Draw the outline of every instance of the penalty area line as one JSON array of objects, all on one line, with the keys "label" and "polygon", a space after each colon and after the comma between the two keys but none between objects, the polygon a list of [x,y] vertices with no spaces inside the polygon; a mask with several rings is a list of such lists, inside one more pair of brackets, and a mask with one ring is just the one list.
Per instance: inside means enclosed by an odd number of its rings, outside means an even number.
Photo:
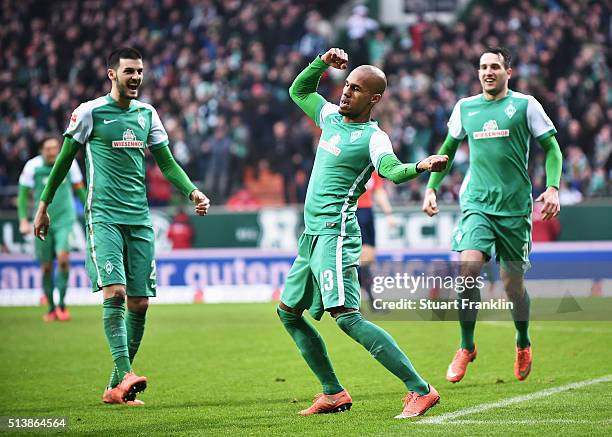
[{"label": "penalty area line", "polygon": [[[526,425],[549,424],[569,424],[612,425],[612,419],[596,420],[561,419],[535,419],[513,420],[481,420],[459,419],[450,421],[437,423],[441,425]],[[423,421],[414,423],[423,423]]]},{"label": "penalty area line", "polygon": [[578,382],[534,392],[524,395],[516,396],[511,398],[503,399],[490,403],[486,403],[463,409],[431,417],[415,422],[421,424],[433,424],[450,423],[451,420],[461,417],[489,410],[503,407],[514,404],[533,400],[546,397],[574,389],[579,389],[588,386],[612,381],[612,374],[597,378]]}]

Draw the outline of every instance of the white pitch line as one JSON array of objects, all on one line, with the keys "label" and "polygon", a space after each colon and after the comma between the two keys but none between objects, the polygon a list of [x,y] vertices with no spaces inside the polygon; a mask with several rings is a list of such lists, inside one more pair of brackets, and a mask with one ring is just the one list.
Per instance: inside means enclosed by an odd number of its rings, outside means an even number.
[{"label": "white pitch line", "polygon": [[549,396],[570,390],[577,389],[596,384],[612,381],[612,374],[598,378],[574,383],[552,388],[514,397],[500,400],[495,402],[481,404],[476,406],[452,412],[446,413],[421,420],[419,423],[424,424],[435,424],[446,423],[450,420],[460,417],[481,412],[492,409],[503,407],[517,403],[524,402]]},{"label": "white pitch line", "polygon": [[[596,420],[557,419],[536,419],[514,420],[466,420],[461,419],[448,422],[439,423],[442,425],[514,425],[526,425],[549,424],[580,424],[603,425],[607,425],[612,424],[612,419]],[[416,423],[423,423],[423,421],[419,422],[413,422]]]}]

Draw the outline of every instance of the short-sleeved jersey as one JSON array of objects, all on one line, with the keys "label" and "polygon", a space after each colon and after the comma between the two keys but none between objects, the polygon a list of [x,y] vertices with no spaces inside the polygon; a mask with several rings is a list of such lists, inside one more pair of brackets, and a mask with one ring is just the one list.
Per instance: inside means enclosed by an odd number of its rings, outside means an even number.
[{"label": "short-sleeved jersey", "polygon": [[543,109],[541,105],[534,97],[509,90],[507,96],[499,100],[489,101],[481,94],[459,100],[455,106],[448,124],[450,136],[458,140],[463,140],[467,135],[470,155],[470,168],[462,186],[460,202],[462,210],[478,210],[492,215],[517,216],[530,214],[532,206],[531,183],[528,173],[529,142],[532,136],[540,141],[556,133],[554,125]]},{"label": "short-sleeved jersey", "polygon": [[365,190],[365,186],[375,168],[377,169],[382,156],[393,153],[392,146],[387,134],[380,129],[375,121],[360,123],[345,123],[337,105],[326,102],[316,111],[315,121],[322,130],[306,195],[304,214],[306,234],[318,235],[329,234],[348,236],[359,236],[360,231],[355,214],[357,200]]},{"label": "short-sleeved jersey", "polygon": [[377,190],[382,187],[384,183],[382,178],[375,172],[373,172],[370,179],[366,184],[366,188],[364,192],[358,200],[357,207],[360,208],[373,208],[373,193]]},{"label": "short-sleeved jersey", "polygon": [[[72,226],[76,218],[71,184],[81,183],[83,180],[82,174],[77,164],[74,160],[67,176],[62,182],[56,192],[54,200],[49,207],[48,212],[51,222],[51,227],[68,226]],[[52,169],[54,167],[45,163],[42,156],[39,155],[26,162],[19,179],[19,184],[33,190],[33,196],[35,201],[35,205],[37,205]]]},{"label": "short-sleeved jersey", "polygon": [[128,109],[123,108],[107,95],[80,105],[73,113],[65,135],[86,146],[86,173],[88,184],[86,212],[88,223],[101,222],[119,224],[151,224],[146,192],[145,177],[145,147],[157,149],[168,145],[168,136],[155,109],[150,105],[133,99]]}]

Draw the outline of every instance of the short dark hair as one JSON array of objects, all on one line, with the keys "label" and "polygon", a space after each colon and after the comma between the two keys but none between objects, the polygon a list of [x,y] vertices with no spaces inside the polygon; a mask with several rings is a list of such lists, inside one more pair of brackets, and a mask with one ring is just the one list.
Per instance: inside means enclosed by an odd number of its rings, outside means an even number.
[{"label": "short dark hair", "polygon": [[135,60],[142,59],[142,55],[137,49],[130,47],[119,47],[121,48],[114,49],[109,55],[107,59],[107,68],[113,69],[117,69],[119,65],[121,59],[133,59]]},{"label": "short dark hair", "polygon": [[500,47],[488,47],[482,54],[481,56],[487,53],[491,53],[497,55],[501,55],[503,59],[503,65],[505,69],[507,69],[511,68],[512,57],[510,53],[506,48]]},{"label": "short dark hair", "polygon": [[38,145],[38,149],[41,150],[46,142],[52,140],[56,140],[59,142],[55,136],[47,135],[48,136],[44,136],[39,142]]}]

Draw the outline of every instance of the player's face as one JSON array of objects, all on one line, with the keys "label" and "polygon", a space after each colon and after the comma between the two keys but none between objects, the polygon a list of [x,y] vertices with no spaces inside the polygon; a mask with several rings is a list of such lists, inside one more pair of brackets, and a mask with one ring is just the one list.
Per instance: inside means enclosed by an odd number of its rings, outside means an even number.
[{"label": "player's face", "polygon": [[48,165],[53,165],[55,162],[59,152],[59,141],[55,139],[47,139],[41,147],[41,155],[44,161]]},{"label": "player's face", "polygon": [[370,92],[367,86],[367,80],[363,71],[353,70],[349,75],[345,81],[342,95],[339,104],[339,113],[344,116],[351,118],[359,116],[372,107],[380,98],[381,94],[374,94]]},{"label": "player's face", "polygon": [[138,97],[138,91],[143,81],[143,61],[140,59],[120,59],[119,65],[116,70],[109,70],[109,76],[118,90],[120,99],[134,99]]},{"label": "player's face", "polygon": [[484,93],[494,96],[506,89],[508,81],[512,73],[512,68],[506,69],[505,70],[502,56],[494,53],[486,53],[481,56],[478,71],[481,84]]}]

